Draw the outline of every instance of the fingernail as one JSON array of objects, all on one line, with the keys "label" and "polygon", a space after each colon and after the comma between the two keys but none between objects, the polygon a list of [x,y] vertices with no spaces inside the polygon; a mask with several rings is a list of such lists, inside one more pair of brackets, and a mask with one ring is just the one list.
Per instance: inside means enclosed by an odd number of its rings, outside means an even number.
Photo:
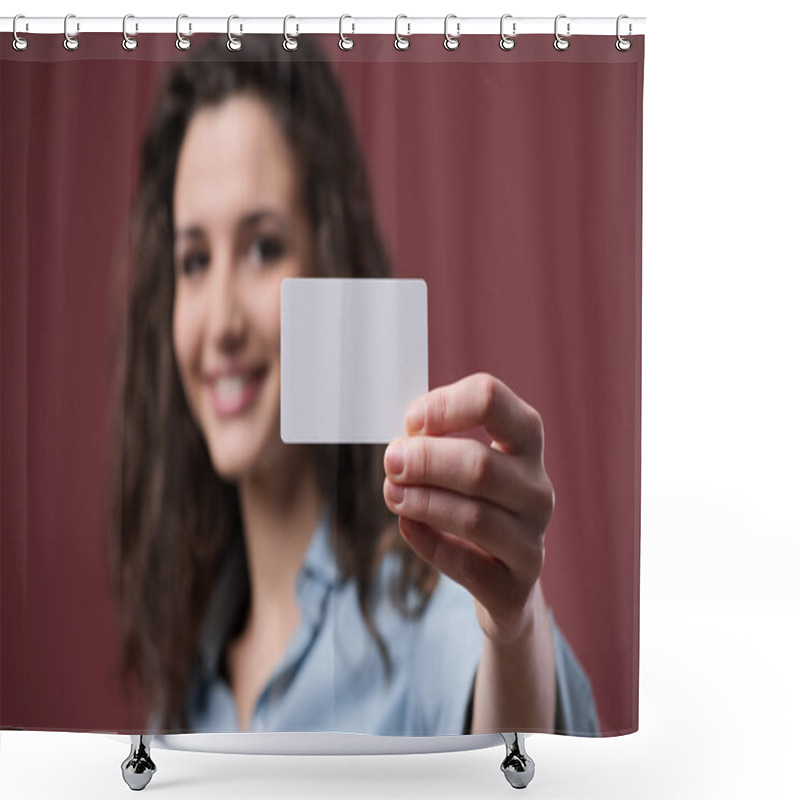
[{"label": "fingernail", "polygon": [[404,460],[403,445],[398,442],[394,442],[388,448],[385,457],[385,462],[386,470],[391,473],[397,475],[402,474],[404,466]]},{"label": "fingernail", "polygon": [[404,495],[404,488],[401,486],[388,481],[387,483],[386,494],[389,501],[396,506],[403,502]]},{"label": "fingernail", "polygon": [[407,412],[405,420],[407,431],[410,433],[416,433],[421,431],[424,425],[424,405],[421,399],[413,402]]}]

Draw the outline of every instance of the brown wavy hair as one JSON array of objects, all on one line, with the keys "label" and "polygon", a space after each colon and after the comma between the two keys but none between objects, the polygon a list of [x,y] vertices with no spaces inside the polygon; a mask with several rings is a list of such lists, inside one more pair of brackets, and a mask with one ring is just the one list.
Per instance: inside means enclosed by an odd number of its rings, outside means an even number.
[{"label": "brown wavy hair", "polygon": [[[224,554],[243,531],[236,486],[221,479],[214,470],[204,438],[189,412],[176,364],[171,335],[174,292],[172,201],[178,155],[190,120],[201,107],[218,104],[235,93],[256,94],[270,109],[297,155],[305,203],[312,226],[315,267],[320,276],[382,277],[391,272],[373,213],[366,169],[341,90],[320,48],[307,36],[296,53],[285,53],[279,36],[248,37],[245,51],[231,54],[219,38],[181,58],[168,69],[158,90],[142,148],[139,184],[126,229],[128,268],[123,280],[126,310],[118,336],[119,344],[109,567],[121,638],[120,672],[124,684],[135,687],[168,730],[187,730],[186,696],[194,668],[201,622]],[[343,575],[356,581],[361,612],[389,673],[388,651],[373,620],[374,578],[382,556],[391,549],[399,554],[402,566],[391,599],[404,614],[420,614],[436,584],[437,572],[414,556],[402,540],[382,498],[382,448],[371,446],[320,446],[312,449],[320,490],[332,508],[336,558]]]}]

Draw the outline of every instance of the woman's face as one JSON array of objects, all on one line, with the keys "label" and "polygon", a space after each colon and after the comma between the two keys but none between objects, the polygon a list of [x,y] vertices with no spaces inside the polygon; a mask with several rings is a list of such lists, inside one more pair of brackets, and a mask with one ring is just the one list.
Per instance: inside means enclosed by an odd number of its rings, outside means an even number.
[{"label": "woman's face", "polygon": [[312,275],[313,263],[310,225],[303,205],[294,153],[266,104],[252,95],[236,94],[217,105],[202,108],[192,117],[179,154],[174,190],[174,253],[176,280],[172,335],[177,362],[188,404],[206,440],[214,467],[222,477],[234,481],[273,463],[281,448],[279,432],[280,384],[280,286],[283,278]]}]

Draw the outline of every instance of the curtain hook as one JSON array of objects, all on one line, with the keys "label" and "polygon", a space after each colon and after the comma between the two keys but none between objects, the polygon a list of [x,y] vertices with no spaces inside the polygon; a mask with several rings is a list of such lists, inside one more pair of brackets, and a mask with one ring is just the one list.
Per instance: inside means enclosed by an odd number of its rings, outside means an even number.
[{"label": "curtain hook", "polygon": [[[70,35],[68,31],[68,23],[71,18],[76,18],[75,14],[70,13],[65,16],[64,23],[64,40],[63,44],[65,49],[72,51],[76,50],[79,46],[79,42],[77,38]],[[76,23],[76,31],[77,33],[80,29],[79,23]]]},{"label": "curtain hook", "polygon": [[[287,15],[284,19],[283,31],[284,37],[283,48],[288,51],[293,51],[297,49],[298,45],[297,39],[289,35],[287,29],[289,19],[296,19],[296,17],[292,15]],[[299,34],[299,24],[295,26]]]},{"label": "curtain hook", "polygon": [[[400,35],[399,30],[399,23],[400,19],[407,19],[407,15],[401,14],[396,16],[395,21],[395,40],[394,45],[397,50],[403,51],[408,49],[410,45],[410,40],[407,38]],[[408,30],[408,34],[410,37],[411,30],[410,23],[407,23]]]},{"label": "curtain hook", "polygon": [[[176,45],[177,49],[182,50],[186,50],[191,46],[191,41],[182,34],[180,28],[181,19],[189,18],[187,14],[179,14],[176,19],[176,36],[177,34]],[[192,28],[191,21],[189,24],[189,32],[191,33]]]},{"label": "curtain hook", "polygon": [[510,18],[513,19],[513,15],[509,14],[503,14],[500,20],[500,40],[499,44],[500,48],[506,51],[513,49],[515,46],[515,42],[512,37],[516,35],[516,23],[512,20],[512,32],[510,36],[504,32],[504,26],[505,20]]},{"label": "curtain hook", "polygon": [[[12,44],[15,50],[20,51],[27,49],[29,42],[24,38],[19,36],[17,32],[17,21],[20,19],[25,19],[25,16],[21,14],[17,14],[14,18],[12,28],[13,36],[13,40]],[[25,29],[28,30],[28,24],[25,22]]]},{"label": "curtain hook", "polygon": [[[349,14],[345,14],[340,17],[339,24],[339,33],[340,37],[339,44],[340,49],[344,51],[350,51],[354,46],[354,39],[345,36],[343,32],[343,24],[345,19],[353,19]],[[352,32],[355,33],[355,23],[352,23]]]},{"label": "curtain hook", "polygon": [[[619,51],[624,52],[630,49],[633,43],[628,39],[622,37],[620,33],[620,22],[624,19],[629,19],[628,15],[621,15],[617,18],[616,27],[617,42],[614,44]],[[628,27],[628,35],[632,34],[632,26],[629,22]]]},{"label": "curtain hook", "polygon": [[[445,38],[443,43],[445,48],[450,51],[454,51],[459,47],[460,43],[457,38],[460,34],[460,23],[457,19],[457,14],[449,14],[445,17],[444,24],[444,34]],[[456,18],[456,35],[452,36],[448,31],[448,23],[451,18]]]},{"label": "curtain hook", "polygon": [[[565,38],[559,34],[558,28],[559,20],[568,18],[566,14],[560,14],[555,17],[554,30],[555,37],[554,44],[555,49],[562,51],[566,50],[569,46],[570,42]],[[570,36],[570,23],[567,21],[567,36]]]},{"label": "curtain hook", "polygon": [[[240,18],[236,15],[232,15],[228,17],[227,28],[227,37],[228,35],[227,48],[233,52],[239,51],[242,47],[242,43],[241,39],[234,36],[231,31],[231,25],[232,21]],[[242,31],[242,27],[240,24],[240,32]]]},{"label": "curtain hook", "polygon": [[[130,14],[126,14],[123,18],[122,27],[122,33],[123,37],[121,45],[127,51],[135,50],[138,45],[138,42],[136,38],[127,34],[127,21],[130,19],[135,19],[134,15]],[[138,33],[138,23],[135,23],[135,29]]]}]

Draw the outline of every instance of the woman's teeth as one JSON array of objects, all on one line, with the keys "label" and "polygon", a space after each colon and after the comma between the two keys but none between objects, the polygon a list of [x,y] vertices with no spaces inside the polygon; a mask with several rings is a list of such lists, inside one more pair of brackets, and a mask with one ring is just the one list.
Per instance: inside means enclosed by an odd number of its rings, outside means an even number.
[{"label": "woman's teeth", "polygon": [[218,414],[226,417],[243,413],[253,405],[261,389],[267,369],[259,369],[246,373],[221,376],[212,381],[210,385],[212,402]]},{"label": "woman's teeth", "polygon": [[219,395],[224,399],[232,399],[242,392],[245,388],[247,384],[251,379],[245,376],[228,376],[221,378],[216,381],[216,389]]}]

